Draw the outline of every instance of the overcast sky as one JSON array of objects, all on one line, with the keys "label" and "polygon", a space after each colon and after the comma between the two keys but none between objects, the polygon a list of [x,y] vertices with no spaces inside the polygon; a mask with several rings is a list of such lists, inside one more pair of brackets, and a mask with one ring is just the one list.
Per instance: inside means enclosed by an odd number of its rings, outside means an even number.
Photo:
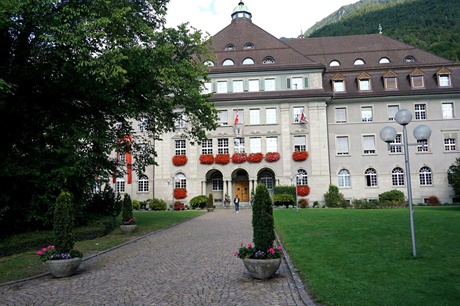
[{"label": "overcast sky", "polygon": [[[257,0],[243,0],[252,15],[252,22],[277,38],[284,37],[297,37],[302,31],[304,32],[310,27],[342,6],[357,2],[359,0]],[[172,27],[185,22],[189,22],[194,27],[210,34],[213,35],[225,27],[230,24],[232,11],[238,4],[240,0],[171,0],[168,5],[167,22],[167,26]]]}]

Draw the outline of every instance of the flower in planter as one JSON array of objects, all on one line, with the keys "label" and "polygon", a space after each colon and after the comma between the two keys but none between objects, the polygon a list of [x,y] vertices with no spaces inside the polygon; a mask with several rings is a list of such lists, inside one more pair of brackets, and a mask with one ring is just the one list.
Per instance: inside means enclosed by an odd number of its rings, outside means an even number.
[{"label": "flower in planter", "polygon": [[253,259],[272,259],[281,258],[281,254],[282,248],[280,247],[274,248],[276,247],[271,247],[267,250],[261,251],[263,250],[258,250],[251,244],[250,243],[245,246],[241,243],[240,247],[237,252],[235,250],[234,255],[241,259],[246,259],[244,258]]},{"label": "flower in planter", "polygon": [[121,224],[124,225],[131,225],[136,223],[137,222],[137,218],[135,217],[131,217],[133,218],[125,219],[123,216],[121,219]]},{"label": "flower in planter", "polygon": [[185,210],[185,206],[184,203],[177,201],[174,204],[174,210]]},{"label": "flower in planter", "polygon": [[59,260],[64,259],[79,258],[83,257],[83,254],[77,248],[69,250],[68,252],[64,252],[60,253],[56,250],[55,246],[49,245],[48,247],[44,247],[41,249],[37,251],[37,255],[40,256],[40,260],[44,262],[48,260]]},{"label": "flower in planter", "polygon": [[213,164],[214,162],[214,156],[211,154],[201,154],[199,160],[200,158],[200,163],[203,164]]},{"label": "flower in planter", "polygon": [[174,198],[178,199],[182,199],[187,197],[187,192],[185,188],[175,188],[174,191]]},{"label": "flower in planter", "polygon": [[306,196],[310,194],[310,187],[307,185],[298,185],[297,188],[297,195],[302,196]]},{"label": "flower in planter", "polygon": [[307,151],[295,151],[294,153],[293,151],[292,157],[294,161],[303,161],[307,159],[309,155]]},{"label": "flower in planter", "polygon": [[228,164],[230,162],[230,158],[229,154],[225,153],[223,154],[217,154],[215,158],[215,163],[219,164],[224,165]]},{"label": "flower in planter", "polygon": [[176,155],[172,157],[172,161],[175,166],[182,166],[186,164],[187,163],[187,159],[186,155]]},{"label": "flower in planter", "polygon": [[257,163],[261,162],[264,157],[265,156],[261,153],[250,153],[247,157],[248,162],[253,163]]},{"label": "flower in planter", "polygon": [[239,164],[245,162],[247,159],[247,154],[245,153],[236,153],[232,155],[232,162],[236,164]]},{"label": "flower in planter", "polygon": [[268,152],[265,157],[265,160],[268,162],[275,162],[279,160],[280,158],[280,153],[278,152]]}]

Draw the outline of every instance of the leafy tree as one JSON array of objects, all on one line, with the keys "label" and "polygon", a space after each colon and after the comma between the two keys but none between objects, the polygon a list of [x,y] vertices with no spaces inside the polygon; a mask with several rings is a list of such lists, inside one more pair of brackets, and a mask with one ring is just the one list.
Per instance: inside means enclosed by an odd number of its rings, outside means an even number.
[{"label": "leafy tree", "polygon": [[[4,212],[2,224],[35,227],[50,226],[55,200],[63,188],[73,193],[77,214],[81,212],[92,191],[96,177],[106,179],[112,175],[117,165],[116,160],[108,157],[115,149],[120,155],[131,151],[134,156],[132,168],[142,173],[146,166],[154,163],[154,141],[166,132],[174,130],[176,120],[181,117],[190,123],[183,133],[194,141],[205,138],[205,130],[216,129],[217,112],[207,96],[201,95],[202,83],[208,73],[202,63],[210,58],[209,39],[200,32],[184,24],[174,29],[164,28],[167,0],[111,1],[4,0],[0,2],[0,121],[0,137],[5,145],[0,147],[0,212]],[[147,121],[147,132],[132,139],[126,137],[132,133],[132,121],[143,118]]]},{"label": "leafy tree", "polygon": [[454,163],[449,169],[449,176],[448,174],[449,183],[451,184],[454,191],[455,195],[456,198],[460,198],[460,158],[456,158],[455,162]]},{"label": "leafy tree", "polygon": [[264,184],[258,184],[254,200],[253,209],[252,223],[253,229],[253,240],[256,250],[261,250],[265,252],[272,247],[275,239],[274,227],[273,210],[272,202],[270,196],[266,187]]}]

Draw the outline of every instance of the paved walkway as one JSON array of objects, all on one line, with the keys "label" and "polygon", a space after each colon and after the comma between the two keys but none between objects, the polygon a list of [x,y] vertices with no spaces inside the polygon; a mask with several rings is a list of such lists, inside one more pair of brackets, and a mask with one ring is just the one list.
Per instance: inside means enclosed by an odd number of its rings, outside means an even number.
[{"label": "paved walkway", "polygon": [[237,214],[231,209],[219,209],[164,230],[148,235],[105,253],[85,259],[73,277],[57,279],[49,275],[33,279],[0,286],[0,304],[5,305],[235,305],[314,305],[308,297],[297,277],[290,272],[289,257],[285,258],[274,278],[263,281],[251,278],[244,267],[242,260],[233,255],[241,243],[252,242],[251,209],[243,209]]}]

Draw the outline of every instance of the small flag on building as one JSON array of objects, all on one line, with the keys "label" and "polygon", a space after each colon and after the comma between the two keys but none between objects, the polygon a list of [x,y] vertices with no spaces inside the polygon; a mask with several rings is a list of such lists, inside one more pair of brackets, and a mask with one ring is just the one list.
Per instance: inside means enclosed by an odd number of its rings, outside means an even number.
[{"label": "small flag on building", "polygon": [[234,121],[235,126],[237,123],[238,125],[239,119],[238,108],[237,110],[236,108],[236,113]]},{"label": "small flag on building", "polygon": [[302,113],[299,121],[302,122],[308,123],[309,121],[306,117],[303,111]]}]

